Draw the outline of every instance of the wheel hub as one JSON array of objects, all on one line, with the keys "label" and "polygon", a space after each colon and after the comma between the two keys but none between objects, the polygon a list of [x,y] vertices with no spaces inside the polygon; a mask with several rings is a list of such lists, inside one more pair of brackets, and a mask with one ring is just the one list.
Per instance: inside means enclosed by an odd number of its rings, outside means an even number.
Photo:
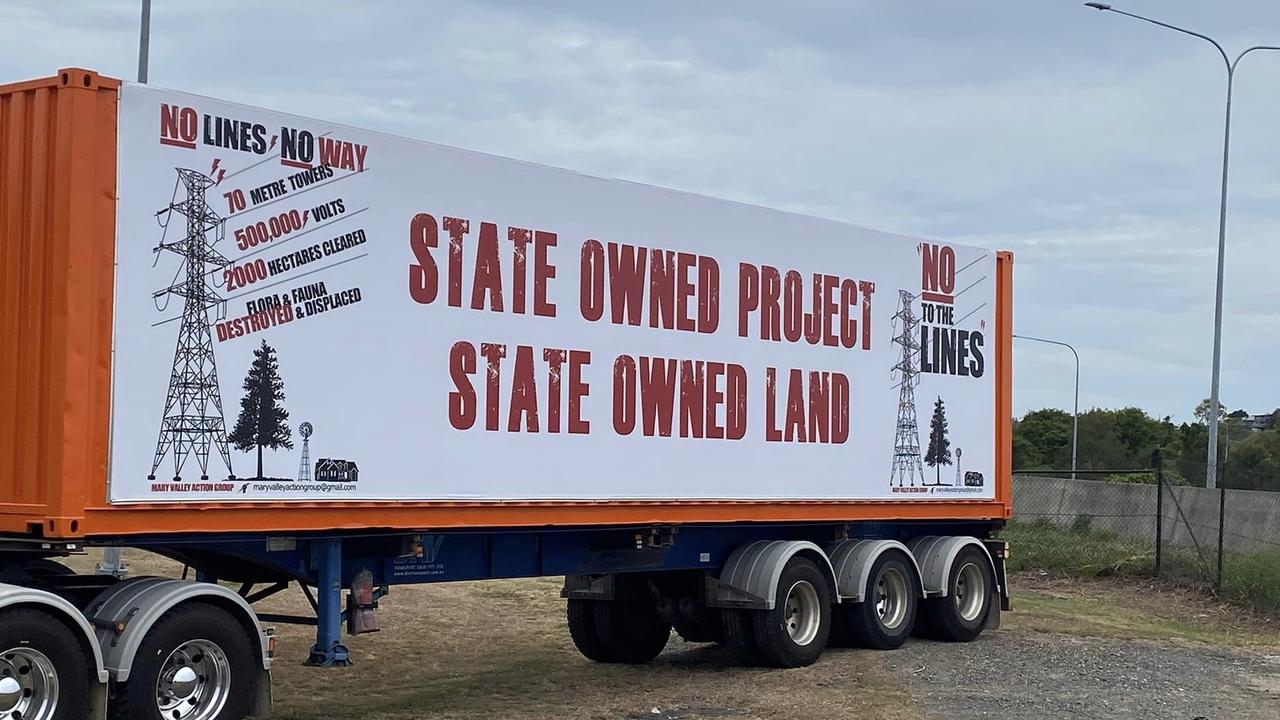
[{"label": "wheel hub", "polygon": [[219,646],[207,640],[191,640],[181,645],[172,652],[162,666],[156,685],[156,704],[161,716],[169,720],[210,720],[220,713],[228,698],[231,685],[230,665],[225,654]]},{"label": "wheel hub", "polygon": [[0,720],[50,720],[57,709],[59,694],[58,676],[52,662],[43,653],[30,647],[19,647],[0,653]]},{"label": "wheel hub", "polygon": [[960,570],[957,577],[954,594],[954,600],[958,614],[967,622],[972,622],[978,618],[982,611],[987,592],[985,576],[977,564],[970,562],[964,565]]},{"label": "wheel hub", "polygon": [[784,611],[784,621],[786,629],[793,642],[801,646],[809,645],[817,636],[821,620],[821,611],[819,598],[816,590],[810,582],[801,580],[793,584],[787,593]]},{"label": "wheel hub", "polygon": [[908,591],[905,577],[897,568],[887,567],[880,575],[877,580],[874,599],[877,616],[883,627],[891,630],[899,627],[906,618],[908,601],[907,595]]}]

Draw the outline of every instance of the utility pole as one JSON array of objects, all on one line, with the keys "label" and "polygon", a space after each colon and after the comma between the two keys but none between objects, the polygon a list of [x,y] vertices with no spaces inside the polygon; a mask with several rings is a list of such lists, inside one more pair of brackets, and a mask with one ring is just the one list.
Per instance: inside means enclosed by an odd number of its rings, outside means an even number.
[{"label": "utility pole", "polygon": [[140,37],[139,44],[137,82],[144,84],[148,82],[149,47],[151,4],[150,0],[142,0],[141,5]]}]

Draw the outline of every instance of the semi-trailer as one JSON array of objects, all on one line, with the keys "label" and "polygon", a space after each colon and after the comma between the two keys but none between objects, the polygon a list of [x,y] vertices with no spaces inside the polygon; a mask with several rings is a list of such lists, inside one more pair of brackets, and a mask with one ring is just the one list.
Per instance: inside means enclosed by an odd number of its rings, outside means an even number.
[{"label": "semi-trailer", "polygon": [[[964,245],[907,238],[822,219],[560,170],[109,78],[73,67],[51,77],[0,87],[0,719],[49,720],[113,716],[154,720],[229,720],[269,712],[275,623],[315,625],[308,665],[350,664],[343,636],[375,630],[377,604],[393,585],[563,575],[568,631],[580,652],[595,662],[644,663],[662,652],[673,631],[689,641],[726,643],[743,663],[789,668],[813,663],[831,643],[893,650],[914,634],[970,641],[1009,608],[1000,529],[1011,513],[1012,255]],[[58,560],[92,547],[129,547],[156,552],[194,568],[194,580],[77,574]],[[256,612],[255,603],[298,586],[315,612],[298,618]]]}]

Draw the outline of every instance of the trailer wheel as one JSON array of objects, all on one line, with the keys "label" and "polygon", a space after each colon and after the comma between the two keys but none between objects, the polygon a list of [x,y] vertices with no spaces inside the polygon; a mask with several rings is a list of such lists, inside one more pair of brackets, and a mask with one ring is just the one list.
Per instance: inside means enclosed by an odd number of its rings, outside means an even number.
[{"label": "trailer wheel", "polygon": [[916,621],[919,581],[909,560],[899,551],[887,551],[880,555],[870,569],[864,593],[864,602],[848,603],[836,607],[839,614],[837,625],[842,639],[855,646],[886,650],[899,648],[911,634]]},{"label": "trailer wheel", "polygon": [[584,657],[595,662],[614,662],[600,637],[595,621],[595,609],[596,601],[569,599],[567,603],[567,621],[571,638],[575,646]]},{"label": "trailer wheel", "polygon": [[995,588],[994,576],[988,558],[980,549],[968,545],[954,558],[947,582],[948,596],[928,599],[924,604],[930,635],[939,640],[962,642],[972,641],[978,637],[982,630],[992,606]]},{"label": "trailer wheel", "polygon": [[755,639],[764,663],[775,667],[790,668],[806,666],[815,662],[825,648],[829,637],[832,615],[832,594],[826,577],[814,562],[806,558],[797,556],[789,559],[780,576],[773,609],[753,611],[751,616]]},{"label": "trailer wheel", "polygon": [[0,614],[0,717],[29,720],[78,720],[88,715],[91,680],[90,663],[77,639],[63,623],[51,615],[37,610],[15,609]]},{"label": "trailer wheel", "polygon": [[178,606],[159,619],[142,640],[128,680],[119,691],[112,707],[114,716],[122,720],[239,720],[248,714],[256,677],[256,658],[248,636],[239,622],[225,611],[204,602]]},{"label": "trailer wheel", "polygon": [[686,642],[695,643],[707,643],[722,642],[725,638],[720,618],[710,609],[706,609],[702,617],[696,619],[678,618],[673,623],[673,628]]},{"label": "trailer wheel", "polygon": [[649,662],[659,655],[669,641],[672,625],[659,616],[654,602],[649,602],[646,596],[639,594],[624,596],[613,601],[595,602],[595,625],[608,662],[631,664],[641,664]]},{"label": "trailer wheel", "polygon": [[766,664],[755,640],[753,615],[758,611],[735,609],[722,609],[721,614],[721,625],[724,641],[741,664],[751,666]]}]

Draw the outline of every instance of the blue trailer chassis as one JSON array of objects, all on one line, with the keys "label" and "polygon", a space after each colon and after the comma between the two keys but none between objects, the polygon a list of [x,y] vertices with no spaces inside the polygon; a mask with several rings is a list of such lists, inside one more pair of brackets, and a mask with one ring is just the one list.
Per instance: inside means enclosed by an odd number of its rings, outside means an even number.
[{"label": "blue trailer chassis", "polygon": [[[394,585],[506,578],[691,570],[717,574],[735,547],[758,540],[805,540],[824,546],[843,539],[890,539],[906,542],[923,535],[961,535],[988,538],[1004,523],[993,521],[880,521],[876,522],[619,526],[420,531],[355,531],[297,535],[244,534],[157,536],[104,539],[93,544],[117,544],[152,551],[182,561],[195,569],[199,580],[241,582],[241,594],[253,603],[285,588],[290,580],[318,589],[312,600],[315,619],[263,615],[263,619],[315,623],[318,634],[307,663],[317,665],[346,665],[351,661],[341,635],[352,606],[344,607],[342,592],[358,574],[370,573],[378,598]],[[268,588],[253,591],[261,583]]]}]

